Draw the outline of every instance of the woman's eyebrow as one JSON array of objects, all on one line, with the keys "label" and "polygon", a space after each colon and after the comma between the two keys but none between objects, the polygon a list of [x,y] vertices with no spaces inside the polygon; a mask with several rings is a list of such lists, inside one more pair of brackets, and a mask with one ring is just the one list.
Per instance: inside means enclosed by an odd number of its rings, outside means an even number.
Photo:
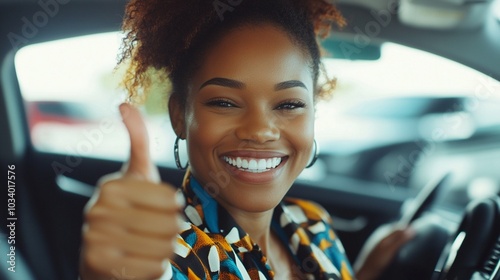
[{"label": "woman's eyebrow", "polygon": [[301,87],[307,90],[308,90],[304,83],[300,82],[302,81],[294,80],[289,80],[291,81],[287,81],[279,83],[275,85],[275,91],[277,91],[291,88],[296,87]]},{"label": "woman's eyebrow", "polygon": [[215,85],[232,88],[237,89],[244,89],[246,85],[242,82],[236,80],[225,78],[216,77],[209,80],[205,82],[200,86],[199,90],[200,90],[204,87],[210,85]]},{"label": "woman's eyebrow", "polygon": [[[205,82],[200,86],[199,90],[209,85],[214,85],[232,88],[237,89],[244,89],[246,86],[243,82],[231,79],[225,78],[217,77],[209,80]],[[283,90],[295,87],[301,87],[307,90],[307,88],[303,82],[296,80],[291,80],[287,81],[281,82],[275,85],[274,89],[277,91]]]}]

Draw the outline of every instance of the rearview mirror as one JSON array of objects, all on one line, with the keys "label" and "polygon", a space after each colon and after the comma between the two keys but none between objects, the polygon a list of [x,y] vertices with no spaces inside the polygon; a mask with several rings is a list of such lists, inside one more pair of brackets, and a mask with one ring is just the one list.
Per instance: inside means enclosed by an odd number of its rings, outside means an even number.
[{"label": "rearview mirror", "polygon": [[345,40],[330,38],[328,38],[321,43],[323,48],[328,52],[324,57],[329,57],[338,59],[359,60],[376,60],[380,59],[381,55],[381,44],[365,44],[367,43],[362,44],[359,42],[355,42],[354,39],[345,39]]},{"label": "rearview mirror", "polygon": [[415,27],[420,28],[439,29],[443,30],[450,29],[470,29],[479,27],[483,25],[491,6],[492,0],[401,0],[398,14],[400,21],[404,24]]}]

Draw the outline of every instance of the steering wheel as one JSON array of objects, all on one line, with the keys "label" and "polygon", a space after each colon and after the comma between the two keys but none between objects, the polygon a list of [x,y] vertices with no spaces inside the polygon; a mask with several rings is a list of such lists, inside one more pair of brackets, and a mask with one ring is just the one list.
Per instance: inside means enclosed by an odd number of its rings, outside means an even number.
[{"label": "steering wheel", "polygon": [[438,261],[442,250],[446,244],[451,233],[436,216],[428,215],[422,216],[434,203],[441,192],[450,181],[451,173],[445,173],[431,179],[422,189],[416,197],[403,204],[401,217],[397,224],[401,227],[405,227],[411,224],[413,229],[417,232],[416,237],[403,246],[393,260],[391,264],[382,274],[379,279],[431,280],[434,267]]},{"label": "steering wheel", "polygon": [[391,265],[387,268],[379,279],[431,280],[469,280],[500,279],[500,271],[493,278],[494,270],[500,270],[499,259],[500,255],[500,198],[496,197],[472,202],[467,206],[461,224],[453,235],[443,223],[429,215],[417,219],[411,226],[417,231],[417,236],[401,248]]},{"label": "steering wheel", "polygon": [[497,265],[500,257],[500,198],[496,197],[472,202],[467,206],[460,225],[454,234],[435,216],[429,215],[421,217],[422,213],[430,207],[436,199],[438,193],[449,180],[449,173],[431,180],[416,197],[412,206],[408,209],[404,209],[400,224],[404,226],[411,223],[417,234],[415,238],[403,246],[394,259],[391,265],[387,268],[379,279],[395,279],[420,280],[424,279],[441,280],[500,279],[500,271],[496,278],[491,278],[494,269],[500,270],[500,265]]},{"label": "steering wheel", "polygon": [[471,202],[466,209],[463,219],[458,229],[443,251],[440,259],[434,271],[433,280],[462,280],[479,279],[500,279],[500,273],[494,278],[493,277],[494,270],[498,265],[500,254],[500,199],[497,197]]}]

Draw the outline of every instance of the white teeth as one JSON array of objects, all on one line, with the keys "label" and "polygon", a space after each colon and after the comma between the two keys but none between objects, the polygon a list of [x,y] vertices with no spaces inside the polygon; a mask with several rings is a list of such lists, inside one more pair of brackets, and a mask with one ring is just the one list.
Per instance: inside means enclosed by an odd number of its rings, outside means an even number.
[{"label": "white teeth", "polygon": [[266,161],[265,159],[261,159],[259,160],[257,166],[258,164],[257,169],[263,170],[261,169],[266,169]]},{"label": "white teeth", "polygon": [[278,157],[265,159],[253,159],[251,158],[247,159],[243,159],[239,157],[236,158],[224,157],[224,159],[227,163],[240,169],[248,172],[257,173],[269,171],[270,169],[275,168],[281,163],[281,158]]},{"label": "white teeth", "polygon": [[248,169],[257,169],[257,161],[255,159],[251,159],[248,163]]}]

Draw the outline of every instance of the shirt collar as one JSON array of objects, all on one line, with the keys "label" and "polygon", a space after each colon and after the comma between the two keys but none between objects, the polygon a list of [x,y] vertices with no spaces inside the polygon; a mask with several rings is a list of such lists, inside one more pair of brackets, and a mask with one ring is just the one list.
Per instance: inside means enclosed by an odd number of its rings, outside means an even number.
[{"label": "shirt collar", "polygon": [[[248,253],[255,254],[258,259],[262,259],[264,263],[258,264],[265,266],[270,274],[275,275],[262,257],[262,252],[258,245],[253,242],[248,235],[236,222],[232,217],[201,185],[190,173],[189,169],[184,179],[183,188],[187,203],[185,210],[186,215],[189,220],[203,231],[209,233],[222,235],[238,254],[242,255]],[[312,244],[307,229],[308,221],[304,221],[291,212],[287,205],[286,207],[287,202],[281,202],[274,210],[272,221],[272,228],[277,234],[283,243],[296,249],[301,244]],[[319,262],[314,258],[310,257],[314,255],[309,246],[301,246],[300,252],[291,252],[297,264],[305,264],[310,267],[319,267]],[[320,277],[321,271],[317,269],[314,272],[315,277]]]},{"label": "shirt collar", "polygon": [[[186,175],[183,185],[183,190],[186,197],[187,205],[185,209],[185,212],[188,219],[202,230],[209,233],[220,234],[224,237],[229,244],[238,248],[238,252],[251,251],[259,248],[251,240],[247,233],[240,227],[224,207],[221,206],[201,185],[192,175]],[[195,223],[199,216],[201,222]],[[193,209],[197,212],[195,214]]]}]

